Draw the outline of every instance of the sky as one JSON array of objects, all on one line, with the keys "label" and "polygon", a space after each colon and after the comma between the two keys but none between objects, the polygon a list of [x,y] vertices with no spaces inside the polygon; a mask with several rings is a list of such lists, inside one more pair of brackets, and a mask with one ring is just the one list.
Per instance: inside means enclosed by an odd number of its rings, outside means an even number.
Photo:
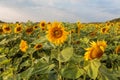
[{"label": "sky", "polygon": [[25,22],[29,20],[32,21],[39,21],[43,20],[50,21],[58,21],[71,22],[75,22],[79,20],[79,21],[84,22],[101,22],[109,20],[120,17],[120,0],[0,0],[0,20],[9,22],[13,22],[20,21]]}]

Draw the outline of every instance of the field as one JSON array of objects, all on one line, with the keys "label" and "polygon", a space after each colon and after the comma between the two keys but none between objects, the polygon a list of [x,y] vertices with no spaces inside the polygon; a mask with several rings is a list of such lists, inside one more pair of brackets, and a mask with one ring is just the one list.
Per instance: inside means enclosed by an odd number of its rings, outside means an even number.
[{"label": "field", "polygon": [[50,22],[42,21],[34,23],[34,22],[29,21],[25,23],[15,22],[17,23],[0,23],[0,80],[120,80],[120,22],[113,22],[93,23],[82,23],[79,21],[75,23],[63,22]]}]

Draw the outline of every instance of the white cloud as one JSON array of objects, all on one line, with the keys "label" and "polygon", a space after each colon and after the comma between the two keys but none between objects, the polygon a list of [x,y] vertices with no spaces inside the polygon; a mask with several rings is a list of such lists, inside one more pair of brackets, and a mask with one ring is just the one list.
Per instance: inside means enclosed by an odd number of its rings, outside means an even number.
[{"label": "white cloud", "polygon": [[0,19],[6,21],[11,21],[9,22],[16,21],[23,21],[24,19],[25,17],[26,19],[26,14],[22,13],[17,10],[3,6],[0,6]]},{"label": "white cloud", "polygon": [[[120,5],[119,7],[120,1],[118,0],[99,0],[101,1],[96,0],[92,1],[92,0],[58,0],[0,0],[0,19],[8,21],[25,21],[29,20],[36,21],[42,20],[44,19],[48,21],[52,21],[56,20],[63,21],[75,21],[79,19],[83,22],[98,21],[103,21],[114,18],[115,17],[119,17],[120,15]],[[5,6],[2,6],[3,5]]]}]

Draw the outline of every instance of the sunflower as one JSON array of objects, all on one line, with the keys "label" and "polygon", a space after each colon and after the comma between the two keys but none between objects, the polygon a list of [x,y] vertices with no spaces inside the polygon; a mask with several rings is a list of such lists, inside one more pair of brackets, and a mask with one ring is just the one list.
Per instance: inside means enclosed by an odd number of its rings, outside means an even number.
[{"label": "sunflower", "polygon": [[18,22],[17,24],[16,22],[16,27],[21,26],[22,26],[22,24]]},{"label": "sunflower", "polygon": [[38,28],[38,27],[37,25],[32,28],[36,29]]},{"label": "sunflower", "polygon": [[47,36],[48,40],[56,45],[58,45],[62,43],[64,43],[64,42],[67,38],[68,32],[65,31],[65,29],[62,24],[58,22],[54,22],[51,27],[50,26],[47,32]]},{"label": "sunflower", "polygon": [[97,33],[97,31],[92,31],[94,32],[90,32],[89,35],[91,37],[95,37]]},{"label": "sunflower", "polygon": [[42,44],[36,44],[34,47],[35,50],[38,50],[42,48]]},{"label": "sunflower", "polygon": [[53,23],[49,22],[47,24],[47,29],[53,25],[51,24]]},{"label": "sunflower", "polygon": [[3,29],[1,27],[0,29],[0,34],[2,34],[3,33]]},{"label": "sunflower", "polygon": [[33,27],[28,27],[26,30],[27,35],[28,34],[32,34],[33,30]]},{"label": "sunflower", "polygon": [[22,31],[22,27],[20,26],[16,26],[14,29],[15,34],[16,33],[20,33]]},{"label": "sunflower", "polygon": [[111,25],[110,22],[105,22],[107,23],[104,25],[109,26]]},{"label": "sunflower", "polygon": [[117,46],[115,50],[116,54],[120,53],[120,45],[118,46]]},{"label": "sunflower", "polygon": [[109,29],[108,27],[104,27],[102,28],[101,29],[101,33],[105,34],[108,33]]},{"label": "sunflower", "polygon": [[41,29],[42,27],[46,27],[46,21],[41,21],[40,24]]},{"label": "sunflower", "polygon": [[44,27],[41,28],[43,32],[44,31],[47,29]]},{"label": "sunflower", "polygon": [[90,48],[86,48],[87,51],[84,56],[85,60],[91,60],[95,58],[100,58],[102,56],[107,45],[105,41],[98,41],[95,43],[96,42],[91,42],[91,47]]},{"label": "sunflower", "polygon": [[69,34],[75,33],[75,30],[73,29],[69,31]]},{"label": "sunflower", "polygon": [[21,39],[20,46],[19,44],[20,49],[22,52],[26,52],[27,48],[28,50],[28,45],[26,41],[22,40]]},{"label": "sunflower", "polygon": [[8,25],[7,27],[7,24],[4,24],[2,30],[3,28],[3,32],[6,33],[11,33],[11,29]]}]

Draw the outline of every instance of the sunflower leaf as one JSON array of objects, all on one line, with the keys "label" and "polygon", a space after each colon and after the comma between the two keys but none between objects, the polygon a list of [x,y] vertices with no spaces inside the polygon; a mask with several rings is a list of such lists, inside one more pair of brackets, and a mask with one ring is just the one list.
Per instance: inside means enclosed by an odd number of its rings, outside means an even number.
[{"label": "sunflower leaf", "polygon": [[96,59],[91,61],[90,62],[85,68],[90,78],[91,77],[92,79],[96,79],[96,78],[98,74],[98,71],[101,64],[99,60]]},{"label": "sunflower leaf", "polygon": [[68,47],[64,49],[61,51],[62,52],[58,54],[58,61],[62,62],[66,62],[67,61],[72,57],[73,53],[73,48],[72,47]]},{"label": "sunflower leaf", "polygon": [[84,74],[84,70],[79,68],[78,66],[73,64],[68,64],[70,65],[66,65],[63,69],[62,67],[61,74],[62,76],[66,78],[72,79],[76,79],[80,77],[80,76]]}]

